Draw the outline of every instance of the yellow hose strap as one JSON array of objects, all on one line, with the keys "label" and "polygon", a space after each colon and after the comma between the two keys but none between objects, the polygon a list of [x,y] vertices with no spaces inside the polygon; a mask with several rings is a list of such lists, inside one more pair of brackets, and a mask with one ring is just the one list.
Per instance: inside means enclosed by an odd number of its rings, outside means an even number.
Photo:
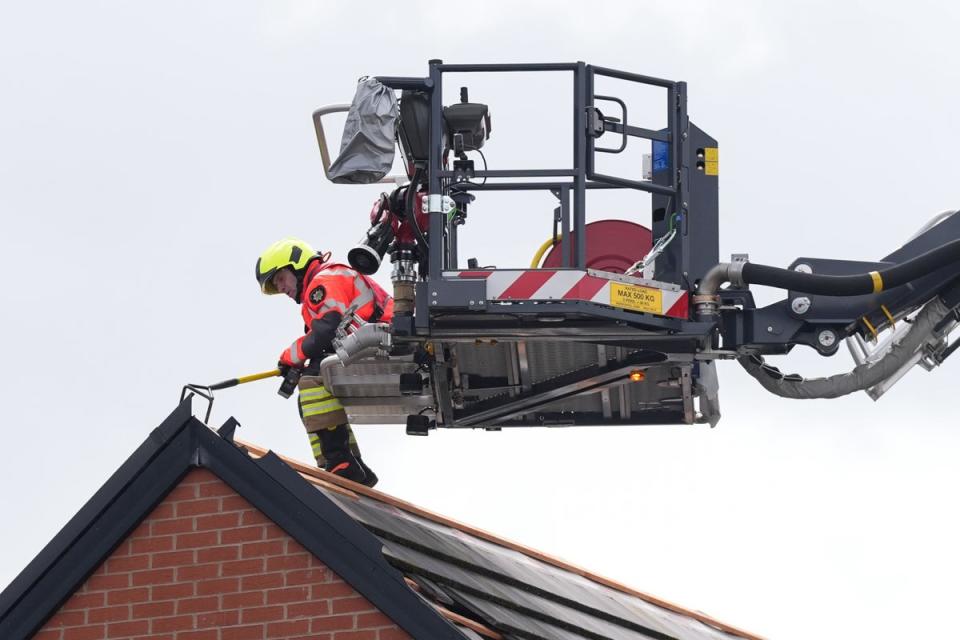
[{"label": "yellow hose strap", "polygon": [[878,336],[878,332],[876,328],[872,325],[866,316],[863,316],[861,319],[866,327],[871,333],[875,341]]},{"label": "yellow hose strap", "polygon": [[559,242],[563,234],[559,234],[554,238],[550,238],[539,247],[531,262],[530,269],[536,269],[540,267],[540,263],[544,255],[549,248],[554,245],[555,241]]},{"label": "yellow hose strap", "polygon": [[871,271],[869,274],[873,282],[873,293],[878,293],[883,291],[883,281],[881,275],[876,271]]},{"label": "yellow hose strap", "polygon": [[881,310],[885,315],[891,327],[895,325],[895,320],[893,316],[885,305],[881,305]]},{"label": "yellow hose strap", "polygon": [[279,369],[272,370],[260,373],[244,376],[237,378],[237,383],[240,384],[277,376],[281,373]]}]

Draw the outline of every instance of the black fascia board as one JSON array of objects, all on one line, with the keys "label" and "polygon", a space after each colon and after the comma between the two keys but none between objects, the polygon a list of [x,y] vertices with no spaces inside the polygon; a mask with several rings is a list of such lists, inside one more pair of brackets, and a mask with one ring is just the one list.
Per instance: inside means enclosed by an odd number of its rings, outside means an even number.
[{"label": "black fascia board", "polygon": [[0,595],[0,638],[12,640],[31,637],[170,492],[192,468],[209,469],[316,556],[412,637],[462,640],[463,634],[406,586],[401,573],[387,563],[382,554],[380,541],[271,452],[256,461],[241,449],[218,436],[192,415],[190,396],[181,403],[12,582]]},{"label": "black fascia board", "polygon": [[189,448],[181,442],[184,429],[192,417],[190,398],[186,398],[149,436],[12,582],[0,595],[0,638],[25,638],[36,631],[122,541],[183,476],[188,467],[187,462],[177,459]]}]

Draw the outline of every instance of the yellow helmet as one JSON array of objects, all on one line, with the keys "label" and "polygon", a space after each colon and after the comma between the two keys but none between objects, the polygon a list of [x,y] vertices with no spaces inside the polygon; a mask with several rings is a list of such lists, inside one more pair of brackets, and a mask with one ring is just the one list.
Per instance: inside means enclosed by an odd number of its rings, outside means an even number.
[{"label": "yellow helmet", "polygon": [[312,260],[320,258],[319,254],[307,243],[297,238],[288,237],[275,242],[266,249],[257,260],[256,269],[256,277],[263,293],[272,295],[279,293],[271,281],[273,277],[281,268],[290,267],[298,277],[298,280],[302,279],[305,269]]}]

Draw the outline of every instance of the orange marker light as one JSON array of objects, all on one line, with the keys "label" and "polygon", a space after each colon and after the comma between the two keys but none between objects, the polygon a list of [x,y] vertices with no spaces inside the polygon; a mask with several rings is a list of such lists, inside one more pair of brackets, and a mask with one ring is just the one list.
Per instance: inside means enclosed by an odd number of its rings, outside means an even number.
[{"label": "orange marker light", "polygon": [[632,382],[639,382],[645,380],[645,372],[638,370],[630,371],[629,378]]}]

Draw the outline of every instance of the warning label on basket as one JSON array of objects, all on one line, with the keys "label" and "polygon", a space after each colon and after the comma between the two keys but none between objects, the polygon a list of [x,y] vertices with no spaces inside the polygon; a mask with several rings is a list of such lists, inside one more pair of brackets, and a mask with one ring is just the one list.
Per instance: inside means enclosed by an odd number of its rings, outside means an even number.
[{"label": "warning label on basket", "polygon": [[657,314],[662,314],[662,293],[660,289],[610,282],[610,305],[631,310]]}]

